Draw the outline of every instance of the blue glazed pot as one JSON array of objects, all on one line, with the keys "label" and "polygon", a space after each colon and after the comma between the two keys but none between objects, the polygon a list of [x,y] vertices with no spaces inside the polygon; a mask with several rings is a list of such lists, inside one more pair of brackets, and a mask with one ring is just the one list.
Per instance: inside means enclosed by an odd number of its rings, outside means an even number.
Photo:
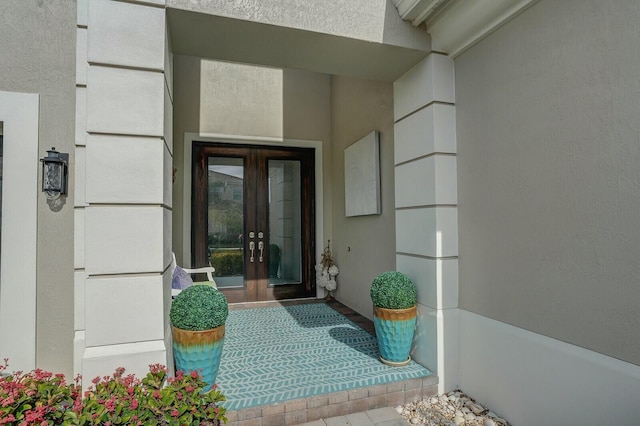
[{"label": "blue glazed pot", "polygon": [[177,370],[188,374],[192,371],[197,371],[208,385],[204,388],[204,392],[211,390],[217,376],[223,348],[225,329],[224,324],[216,328],[202,331],[195,331],[183,330],[172,326],[173,338],[173,352]]},{"label": "blue glazed pot", "polygon": [[416,306],[405,309],[387,309],[374,306],[374,325],[380,354],[380,358],[383,363],[394,366],[400,366],[408,364],[411,361],[410,354],[416,322]]}]

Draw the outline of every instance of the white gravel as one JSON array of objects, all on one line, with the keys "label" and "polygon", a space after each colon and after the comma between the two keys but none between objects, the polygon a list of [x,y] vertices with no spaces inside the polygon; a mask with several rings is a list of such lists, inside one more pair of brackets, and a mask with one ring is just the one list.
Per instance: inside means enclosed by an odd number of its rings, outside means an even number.
[{"label": "white gravel", "polygon": [[510,426],[507,421],[480,404],[460,390],[455,390],[448,393],[428,398],[421,401],[409,403],[396,407],[397,412],[411,424],[429,426]]}]

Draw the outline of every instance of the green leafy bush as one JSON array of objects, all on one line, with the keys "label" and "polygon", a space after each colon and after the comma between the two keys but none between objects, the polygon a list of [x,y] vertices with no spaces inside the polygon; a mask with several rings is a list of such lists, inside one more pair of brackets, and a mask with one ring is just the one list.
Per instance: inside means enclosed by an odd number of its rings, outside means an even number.
[{"label": "green leafy bush", "polygon": [[215,276],[239,276],[243,275],[243,252],[237,250],[233,251],[216,251],[211,256],[211,263],[216,269],[214,273]]},{"label": "green leafy bush", "polygon": [[[96,377],[82,396],[78,376],[73,384],[66,385],[64,375],[38,370],[24,374],[20,372],[0,377],[0,425],[158,425],[188,425],[216,426],[226,422],[225,409],[218,404],[226,399],[215,386],[210,392],[202,393],[206,385],[196,371],[186,375],[179,371],[174,377],[168,377],[164,365],[149,365],[150,372],[141,380],[132,375],[124,376],[124,368],[118,368],[112,376]],[[7,359],[4,365],[0,365],[0,374],[7,369]]]},{"label": "green leafy bush", "polygon": [[172,302],[170,313],[170,320],[172,325],[177,328],[185,330],[198,331],[206,330],[214,328],[224,324],[228,316],[228,305],[226,297],[219,291],[212,287],[204,285],[193,285],[183,290]]},{"label": "green leafy bush", "polygon": [[372,281],[370,293],[371,298],[374,305],[381,308],[394,309],[405,309],[416,305],[417,298],[417,294],[415,285],[407,276],[400,272],[394,271],[388,271],[380,274]]}]

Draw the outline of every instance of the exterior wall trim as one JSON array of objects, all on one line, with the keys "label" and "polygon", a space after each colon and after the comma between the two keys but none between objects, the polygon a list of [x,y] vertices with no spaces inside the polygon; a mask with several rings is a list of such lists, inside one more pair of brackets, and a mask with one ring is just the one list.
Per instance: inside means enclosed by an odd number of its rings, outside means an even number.
[{"label": "exterior wall trim", "polygon": [[637,424],[640,413],[637,396],[640,385],[640,366],[622,361],[605,355],[461,309],[456,309],[458,318],[459,350],[457,355],[459,359],[459,387],[515,425],[579,424],[584,425],[621,424]]},{"label": "exterior wall trim", "polygon": [[3,165],[2,248],[0,286],[0,358],[9,358],[11,370],[31,371],[36,367],[36,291],[37,251],[37,205],[40,192],[38,188],[39,94],[0,92],[0,119],[4,124],[4,156],[6,160]]},{"label": "exterior wall trim", "polygon": [[447,6],[443,11],[436,14],[431,20],[427,21],[427,29],[432,38],[432,50],[445,53],[454,58],[499,28],[536,3],[539,0],[478,0],[471,2],[460,0],[455,0],[452,4]]}]

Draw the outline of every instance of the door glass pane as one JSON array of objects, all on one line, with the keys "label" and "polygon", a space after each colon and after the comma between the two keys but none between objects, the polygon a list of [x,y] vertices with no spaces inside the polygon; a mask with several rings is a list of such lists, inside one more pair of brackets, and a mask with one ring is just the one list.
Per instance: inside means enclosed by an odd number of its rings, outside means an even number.
[{"label": "door glass pane", "polygon": [[288,160],[269,160],[268,164],[269,190],[269,281],[270,285],[294,284],[301,284],[302,267],[301,244],[301,194],[300,187],[301,183],[300,162]]},{"label": "door glass pane", "polygon": [[207,239],[208,255],[215,270],[215,280],[218,287],[244,287],[244,244],[243,240],[244,232],[244,211],[243,207],[244,197],[244,160],[240,158],[216,157],[208,157],[208,234]]}]

